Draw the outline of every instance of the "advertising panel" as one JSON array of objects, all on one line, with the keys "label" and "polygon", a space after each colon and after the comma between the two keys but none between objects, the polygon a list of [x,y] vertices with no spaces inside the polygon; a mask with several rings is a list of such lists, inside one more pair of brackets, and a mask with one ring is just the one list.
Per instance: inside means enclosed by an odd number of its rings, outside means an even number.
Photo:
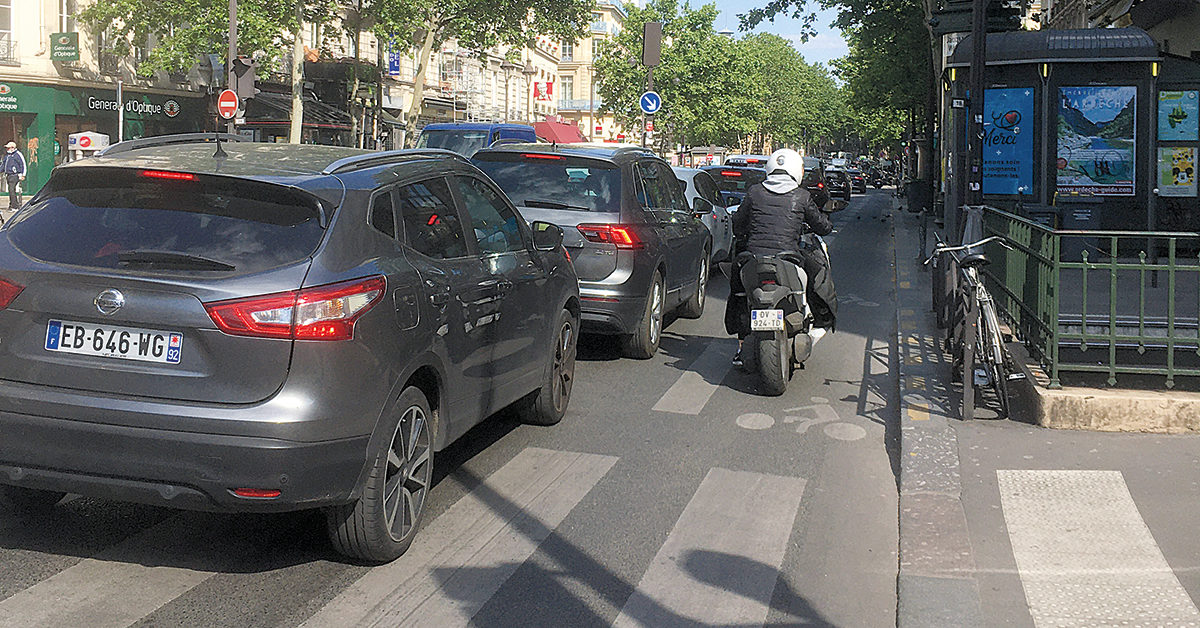
[{"label": "advertising panel", "polygon": [[1060,194],[1076,194],[1106,196],[1134,196],[1136,121],[1136,86],[1080,86],[1082,87],[1060,87],[1057,132],[1057,189]]},{"label": "advertising panel", "polygon": [[1034,144],[1033,139],[1033,88],[1028,88],[986,89],[984,106],[983,179],[983,194],[1033,195]]},{"label": "advertising panel", "polygon": [[1196,141],[1200,139],[1200,92],[1194,91],[1159,91],[1158,96],[1158,138],[1159,142],[1176,141]]},{"label": "advertising panel", "polygon": [[1196,149],[1191,147],[1172,147],[1168,148],[1160,147],[1158,151],[1158,181],[1159,195],[1165,197],[1197,197],[1196,162]]}]

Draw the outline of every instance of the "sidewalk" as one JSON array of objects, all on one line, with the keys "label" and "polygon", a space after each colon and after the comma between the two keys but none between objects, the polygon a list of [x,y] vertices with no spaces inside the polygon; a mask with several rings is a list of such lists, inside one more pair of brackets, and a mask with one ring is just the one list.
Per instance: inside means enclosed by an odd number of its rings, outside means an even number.
[{"label": "sidewalk", "polygon": [[[1193,533],[1200,525],[1200,436],[1102,433],[1045,429],[1032,426],[1032,398],[1014,399],[1014,420],[959,420],[960,385],[950,385],[950,366],[938,347],[940,335],[930,309],[930,276],[917,260],[919,222],[917,216],[896,210],[894,217],[896,262],[897,336],[900,355],[901,421],[899,626],[995,626],[1200,625],[1200,546]],[[978,417],[994,416],[981,407]]]}]

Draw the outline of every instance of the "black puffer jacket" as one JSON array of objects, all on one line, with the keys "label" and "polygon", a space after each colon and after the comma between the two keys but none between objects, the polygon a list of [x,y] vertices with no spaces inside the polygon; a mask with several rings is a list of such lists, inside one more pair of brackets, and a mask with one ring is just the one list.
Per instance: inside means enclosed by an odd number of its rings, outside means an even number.
[{"label": "black puffer jacket", "polygon": [[801,236],[809,229],[819,235],[828,235],[832,230],[832,224],[827,214],[814,205],[808,191],[801,186],[788,193],[780,194],[769,191],[761,184],[756,184],[748,190],[744,199],[734,216],[733,223],[736,251],[748,251],[757,255],[767,255],[785,251],[794,251],[798,249]]}]

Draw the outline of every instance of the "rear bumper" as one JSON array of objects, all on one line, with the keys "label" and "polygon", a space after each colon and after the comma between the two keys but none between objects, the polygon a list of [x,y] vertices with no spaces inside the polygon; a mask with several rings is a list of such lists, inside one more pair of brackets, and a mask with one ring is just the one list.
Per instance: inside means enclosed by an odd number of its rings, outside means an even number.
[{"label": "rear bumper", "polygon": [[[205,434],[123,426],[0,412],[0,484],[83,494],[90,497],[129,501],[189,510],[255,512],[289,511],[350,502],[366,462],[368,436],[331,441],[305,443],[266,438]],[[241,498],[231,492],[237,488],[277,489],[282,493],[276,498]]]},{"label": "rear bumper", "polygon": [[621,334],[634,333],[642,318],[646,305],[646,298],[644,294],[635,296],[609,289],[601,289],[587,288],[581,281],[580,294],[581,324],[584,331],[596,333]]}]

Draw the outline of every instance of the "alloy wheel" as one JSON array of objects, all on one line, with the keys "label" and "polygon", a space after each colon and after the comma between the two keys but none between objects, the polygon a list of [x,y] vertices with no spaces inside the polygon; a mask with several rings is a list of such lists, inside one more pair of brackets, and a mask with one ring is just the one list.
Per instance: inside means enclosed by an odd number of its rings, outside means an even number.
[{"label": "alloy wheel", "polygon": [[576,339],[572,322],[569,318],[562,325],[556,345],[553,359],[552,374],[553,381],[552,396],[553,407],[559,412],[564,411],[569,398],[573,382],[573,373],[576,354]]},{"label": "alloy wheel", "polygon": [[661,331],[663,314],[663,304],[662,287],[661,282],[656,282],[652,289],[651,300],[650,340],[652,345],[657,345]]},{"label": "alloy wheel", "polygon": [[384,488],[384,501],[385,521],[390,536],[398,543],[410,535],[421,511],[432,479],[431,451],[427,417],[421,407],[413,405],[405,411],[398,424],[389,449]]}]

